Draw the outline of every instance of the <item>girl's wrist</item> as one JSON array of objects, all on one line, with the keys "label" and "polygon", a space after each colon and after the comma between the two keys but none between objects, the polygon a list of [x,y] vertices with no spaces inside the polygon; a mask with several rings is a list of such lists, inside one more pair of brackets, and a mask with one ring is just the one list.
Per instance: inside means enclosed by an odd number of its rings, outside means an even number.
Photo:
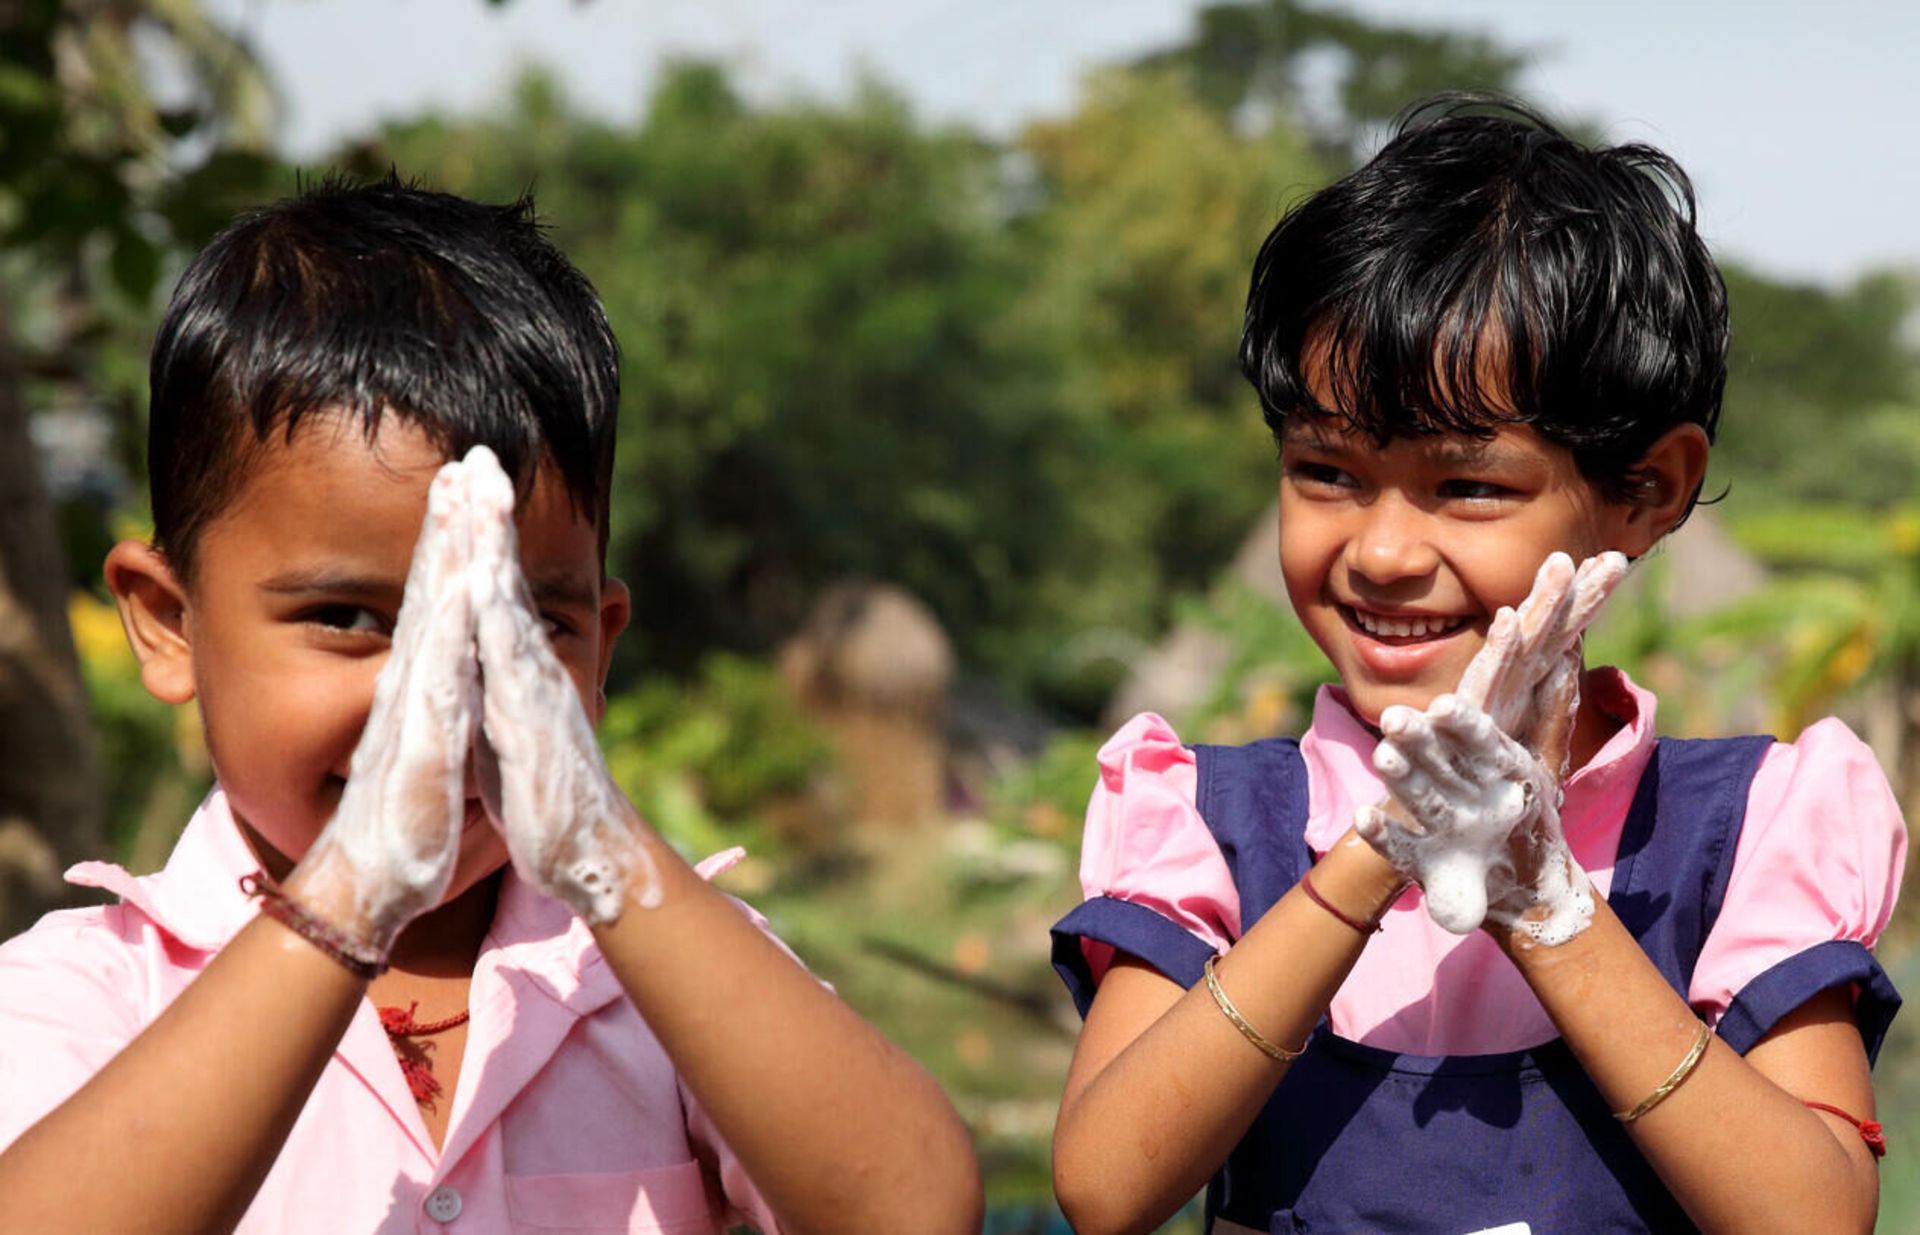
[{"label": "girl's wrist", "polygon": [[1400,897],[1410,881],[1362,838],[1356,830],[1350,828],[1313,867],[1314,888],[1344,913],[1364,921],[1378,921]]}]

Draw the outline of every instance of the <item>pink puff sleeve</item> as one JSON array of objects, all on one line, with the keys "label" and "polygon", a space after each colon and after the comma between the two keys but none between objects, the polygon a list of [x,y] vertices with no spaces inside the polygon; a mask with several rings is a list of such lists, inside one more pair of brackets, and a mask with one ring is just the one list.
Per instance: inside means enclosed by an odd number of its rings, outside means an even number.
[{"label": "pink puff sleeve", "polygon": [[1196,758],[1161,717],[1147,712],[1130,720],[1098,752],[1099,777],[1088,807],[1079,875],[1086,900],[1054,927],[1054,963],[1083,1015],[1116,951],[1133,955],[1186,987],[1198,980],[1206,957],[1224,950],[1240,932],[1239,898],[1224,857],[1195,805],[1198,777]]},{"label": "pink puff sleeve", "polygon": [[1751,782],[1746,815],[1719,916],[1701,950],[1690,987],[1689,1000],[1715,1020],[1720,1036],[1745,1051],[1787,1014],[1818,992],[1845,984],[1854,991],[1857,1018],[1870,1056],[1875,1053],[1900,999],[1871,951],[1894,910],[1905,855],[1906,829],[1894,795],[1870,750],[1840,720],[1826,719],[1808,728],[1794,744],[1775,744],[1764,757]]}]

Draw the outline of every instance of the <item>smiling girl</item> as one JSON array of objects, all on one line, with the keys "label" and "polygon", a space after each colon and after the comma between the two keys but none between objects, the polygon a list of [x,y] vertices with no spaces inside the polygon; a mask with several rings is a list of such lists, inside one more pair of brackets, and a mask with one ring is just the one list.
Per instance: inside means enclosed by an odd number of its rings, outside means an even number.
[{"label": "smiling girl", "polygon": [[1213,1232],[1869,1231],[1876,1212],[1878,1135],[1868,1066],[1899,1000],[1870,951],[1893,908],[1905,831],[1882,772],[1842,723],[1823,720],[1789,744],[1762,737],[1686,742],[1655,738],[1655,697],[1618,670],[1581,665],[1578,635],[1627,567],[1685,519],[1699,493],[1725,381],[1725,290],[1695,227],[1691,187],[1678,166],[1648,147],[1583,148],[1528,112],[1447,101],[1422,107],[1368,165],[1302,203],[1273,230],[1255,264],[1241,355],[1280,448],[1280,566],[1293,609],[1340,676],[1320,694],[1306,735],[1234,748],[1188,747],[1155,715],[1135,717],[1102,749],[1081,864],[1087,900],[1056,927],[1056,963],[1085,1017],[1055,1132],[1055,1189],[1079,1232],[1149,1231],[1204,1185]]}]

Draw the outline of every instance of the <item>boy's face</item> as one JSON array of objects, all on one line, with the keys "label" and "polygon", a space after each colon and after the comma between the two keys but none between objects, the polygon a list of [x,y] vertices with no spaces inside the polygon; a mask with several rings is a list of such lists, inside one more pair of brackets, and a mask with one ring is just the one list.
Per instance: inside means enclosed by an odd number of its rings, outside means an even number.
[{"label": "boy's face", "polygon": [[1291,416],[1281,447],[1280,558],[1289,597],[1304,625],[1337,670],[1356,711],[1371,725],[1393,703],[1424,709],[1436,695],[1454,689],[1500,606],[1518,606],[1529,593],[1539,564],[1554,550],[1566,551],[1577,562],[1609,548],[1636,556],[1651,545],[1633,505],[1609,503],[1577,472],[1571,452],[1524,426],[1504,426],[1489,440],[1454,434],[1393,439],[1383,448],[1330,417]]},{"label": "boy's face", "polygon": [[[141,651],[147,683],[158,695],[197,695],[214,767],[236,815],[270,867],[298,860],[336,809],[387,654],[431,480],[446,458],[421,430],[389,414],[373,441],[343,416],[319,415],[304,419],[290,443],[276,436],[255,457],[243,490],[201,533],[192,587],[182,590],[176,647]],[[603,581],[595,525],[576,516],[558,477],[544,467],[516,516],[521,562],[554,645],[596,724],[604,704],[600,693],[612,646],[628,617],[628,593],[617,581]],[[470,762],[464,837],[448,900],[458,895],[508,859],[503,840],[486,820]]]}]

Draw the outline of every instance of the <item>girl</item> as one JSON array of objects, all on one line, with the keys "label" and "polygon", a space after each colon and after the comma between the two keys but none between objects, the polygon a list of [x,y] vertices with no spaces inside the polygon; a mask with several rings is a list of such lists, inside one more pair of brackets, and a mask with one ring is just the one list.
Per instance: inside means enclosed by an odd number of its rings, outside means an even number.
[{"label": "girl", "polygon": [[1677,165],[1641,145],[1588,150],[1523,110],[1423,107],[1370,163],[1290,212],[1264,243],[1253,273],[1241,357],[1281,449],[1280,562],[1292,607],[1339,673],[1302,740],[1190,749],[1156,716],[1135,717],[1102,749],[1081,867],[1088,900],[1057,925],[1055,960],[1085,1017],[1055,1129],[1055,1184],[1079,1232],[1150,1231],[1205,1183],[1212,1231],[1561,1232],[1671,1230],[1866,1232],[1875,1222],[1879,1141],[1868,1068],[1899,999],[1870,952],[1894,904],[1906,835],[1887,783],[1864,746],[1838,721],[1822,721],[1793,742],[1656,740],[1654,697],[1617,670],[1580,665],[1577,635],[1626,566],[1680,523],[1698,496],[1724,385],[1727,323],[1723,285],[1695,229],[1691,187]]}]

